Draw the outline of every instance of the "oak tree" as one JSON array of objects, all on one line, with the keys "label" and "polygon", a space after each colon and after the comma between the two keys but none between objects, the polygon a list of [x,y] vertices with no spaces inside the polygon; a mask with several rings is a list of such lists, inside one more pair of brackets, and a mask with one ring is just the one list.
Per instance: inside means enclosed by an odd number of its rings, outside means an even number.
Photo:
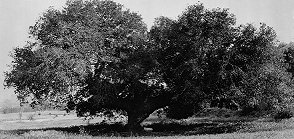
[{"label": "oak tree", "polygon": [[90,116],[109,110],[121,110],[126,112],[128,117],[128,126],[131,131],[142,130],[140,123],[156,110],[168,106],[168,116],[179,119],[188,117],[201,109],[204,102],[213,101],[218,98],[222,98],[232,100],[242,106],[279,106],[293,92],[289,86],[289,77],[280,59],[281,55],[276,46],[275,33],[271,28],[263,24],[258,29],[250,25],[236,26],[234,16],[226,9],[215,8],[211,10],[205,9],[202,4],[191,5],[175,20],[164,17],[157,18],[154,25],[149,32],[140,15],[130,11],[119,4],[111,1],[103,1],[97,0],[89,1],[76,0],[67,2],[65,7],[61,10],[50,9],[43,14],[34,26],[30,26],[30,34],[34,41],[21,48],[15,48],[11,55],[14,59],[11,70],[6,73],[5,83],[7,87],[14,87],[20,102],[29,102],[33,105],[38,105],[44,103],[76,110],[78,116]]}]

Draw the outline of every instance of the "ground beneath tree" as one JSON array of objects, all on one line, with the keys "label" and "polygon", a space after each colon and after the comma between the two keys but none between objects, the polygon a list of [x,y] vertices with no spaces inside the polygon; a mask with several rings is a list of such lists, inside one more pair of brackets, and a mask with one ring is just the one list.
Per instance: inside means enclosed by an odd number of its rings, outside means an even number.
[{"label": "ground beneath tree", "polygon": [[[277,135],[293,135],[289,132],[294,130],[294,118],[279,121],[275,121],[269,117],[262,118],[246,117],[239,117],[234,115],[226,116],[228,114],[218,116],[214,115],[204,114],[204,115],[181,120],[174,120],[163,117],[159,118],[156,114],[153,114],[142,123],[142,125],[146,131],[136,135],[141,136],[165,136],[163,137],[172,136],[191,136],[207,134],[212,134],[206,136],[214,136],[213,134],[217,134],[220,136],[224,136],[228,135],[233,137],[236,135],[246,137],[246,133],[255,136],[270,136],[270,134]],[[110,119],[99,117],[89,120],[84,120],[86,119],[76,117],[74,113],[66,114],[68,113],[57,111],[47,111],[40,114],[38,112],[32,113],[23,113],[21,121],[19,117],[18,113],[10,114],[0,114],[0,133],[6,134],[21,135],[29,134],[32,132],[49,132],[54,131],[66,134],[97,136],[131,136],[124,125],[126,121],[122,117],[114,119]],[[262,134],[258,133],[262,132]]]}]

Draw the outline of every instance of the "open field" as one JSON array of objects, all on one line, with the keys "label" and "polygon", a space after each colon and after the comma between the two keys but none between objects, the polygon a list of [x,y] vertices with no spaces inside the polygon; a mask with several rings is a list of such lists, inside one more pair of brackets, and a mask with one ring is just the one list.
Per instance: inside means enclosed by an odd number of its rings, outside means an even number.
[{"label": "open field", "polygon": [[19,113],[0,114],[0,130],[8,130],[29,129],[39,129],[43,128],[64,127],[75,126],[91,124],[95,123],[99,123],[106,119],[102,117],[97,118],[89,120],[89,121],[84,119],[86,118],[81,118],[77,117],[75,113],[67,113],[64,111],[45,111],[41,112],[28,112],[22,113],[21,120]]},{"label": "open field", "polygon": [[[107,119],[103,117],[94,118],[88,121],[81,118],[76,117],[74,113],[67,114],[67,113],[60,111],[45,111],[40,113],[38,112],[28,112],[22,114],[22,118],[20,121],[18,113],[4,114],[0,114],[0,138],[70,138],[74,138],[81,139],[86,138],[90,139],[101,138],[161,138],[169,138],[214,139],[240,138],[247,139],[259,138],[263,139],[270,138],[285,138],[290,139],[294,138],[294,118],[283,120],[277,122],[270,118],[236,117],[238,116],[224,117],[211,116],[193,117],[182,120],[174,120],[163,118],[159,118],[155,115],[152,115],[141,124],[146,128],[150,130],[143,133],[137,134],[137,137],[127,132],[123,124],[116,124],[120,119]],[[106,120],[109,124],[104,124]]]}]

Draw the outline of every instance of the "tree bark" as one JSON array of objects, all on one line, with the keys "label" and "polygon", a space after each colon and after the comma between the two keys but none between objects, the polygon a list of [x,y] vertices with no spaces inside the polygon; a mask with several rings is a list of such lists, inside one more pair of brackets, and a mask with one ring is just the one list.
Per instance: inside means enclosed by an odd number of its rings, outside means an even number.
[{"label": "tree bark", "polygon": [[128,113],[128,120],[127,127],[130,132],[139,132],[143,131],[143,129],[141,125],[140,124],[139,117],[134,114]]},{"label": "tree bark", "polygon": [[149,113],[138,110],[138,111],[133,110],[135,111],[129,111],[128,114],[128,122],[127,127],[130,132],[134,133],[143,132],[144,130],[144,129],[140,124],[153,112]]}]

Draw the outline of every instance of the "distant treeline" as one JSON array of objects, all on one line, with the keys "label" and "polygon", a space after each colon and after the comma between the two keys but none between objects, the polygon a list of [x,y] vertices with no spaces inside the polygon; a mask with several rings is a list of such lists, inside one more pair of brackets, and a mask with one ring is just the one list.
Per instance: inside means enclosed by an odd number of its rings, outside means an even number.
[{"label": "distant treeline", "polygon": [[36,109],[34,109],[30,107],[23,107],[17,106],[19,107],[4,107],[0,109],[0,112],[4,114],[13,113],[17,113],[22,111],[23,112],[34,112],[38,110]]},{"label": "distant treeline", "polygon": [[53,108],[42,109],[34,108],[33,108],[29,106],[21,106],[23,107],[18,106],[12,107],[6,107],[8,106],[0,108],[0,113],[5,114],[12,113],[27,112],[34,112],[42,110],[42,111],[45,110],[53,110]]}]

